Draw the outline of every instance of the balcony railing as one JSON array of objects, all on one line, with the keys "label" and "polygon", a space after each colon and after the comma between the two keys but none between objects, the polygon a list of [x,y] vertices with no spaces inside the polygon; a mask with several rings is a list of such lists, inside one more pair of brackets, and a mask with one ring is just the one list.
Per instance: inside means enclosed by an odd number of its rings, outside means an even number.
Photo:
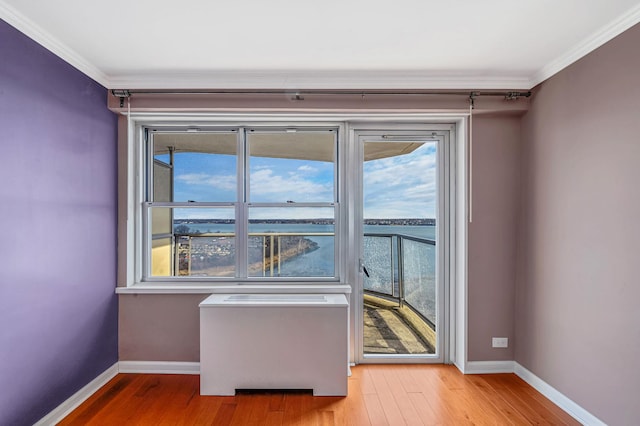
[{"label": "balcony railing", "polygon": [[419,315],[433,328],[436,322],[436,242],[430,239],[394,233],[388,234],[366,233],[364,241],[364,266],[366,270],[366,275],[364,281],[364,289],[366,293],[387,299],[394,300],[398,303],[399,307],[407,306]]},{"label": "balcony railing", "polygon": [[[381,234],[375,233],[364,233],[364,265],[367,275],[364,280],[364,289],[366,293],[397,302],[400,307],[408,306],[433,327],[436,322],[436,242],[430,239],[396,233]],[[235,276],[235,233],[203,233],[199,234],[181,233],[173,235],[173,243],[174,275],[187,276],[203,275],[214,276]],[[250,238],[248,263],[249,277],[270,277],[287,276],[286,265],[287,261],[316,250],[316,243],[306,237],[329,238],[333,246],[334,233],[324,232],[292,233],[274,232],[248,233]],[[335,270],[332,270],[321,276],[333,276]],[[333,256],[327,264],[333,269]]]},{"label": "balcony railing", "polygon": [[[283,266],[289,259],[317,250],[317,243],[306,237],[319,237],[330,238],[333,245],[334,233],[320,232],[307,232],[303,233],[283,232],[267,232],[253,233],[249,232],[250,239],[248,259],[250,276],[276,277],[284,274]],[[209,266],[215,265],[214,275],[223,276],[228,272],[233,273],[233,267],[235,263],[235,233],[203,233],[199,234],[181,233],[174,235],[174,255],[175,263],[174,267],[177,275],[190,276],[200,271],[194,271],[194,265],[198,263],[199,252],[209,262]],[[330,270],[323,276],[334,276],[334,270],[332,265]],[[333,264],[333,257],[329,263]]]}]

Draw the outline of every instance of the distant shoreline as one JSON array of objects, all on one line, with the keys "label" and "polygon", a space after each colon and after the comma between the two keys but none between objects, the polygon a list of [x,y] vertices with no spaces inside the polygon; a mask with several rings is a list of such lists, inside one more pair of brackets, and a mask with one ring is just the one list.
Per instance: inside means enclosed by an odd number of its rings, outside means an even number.
[{"label": "distant shoreline", "polygon": [[[401,226],[436,226],[436,219],[430,218],[404,218],[402,219],[364,219],[364,225]],[[334,225],[333,219],[250,219],[249,224],[301,224],[324,225]],[[235,224],[235,219],[174,219],[174,224]]]}]

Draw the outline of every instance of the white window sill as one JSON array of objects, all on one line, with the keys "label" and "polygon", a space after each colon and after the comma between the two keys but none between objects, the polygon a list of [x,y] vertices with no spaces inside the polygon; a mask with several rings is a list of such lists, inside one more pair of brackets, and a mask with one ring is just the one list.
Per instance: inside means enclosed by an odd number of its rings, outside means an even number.
[{"label": "white window sill", "polygon": [[166,284],[159,284],[141,283],[126,287],[116,287],[116,294],[212,294],[219,293],[223,294],[230,293],[240,294],[247,293],[261,293],[266,294],[270,293],[289,294],[328,294],[337,293],[350,294],[352,290],[350,285],[344,284],[295,283],[287,284],[229,284],[219,285],[201,284],[179,285],[174,283]]}]

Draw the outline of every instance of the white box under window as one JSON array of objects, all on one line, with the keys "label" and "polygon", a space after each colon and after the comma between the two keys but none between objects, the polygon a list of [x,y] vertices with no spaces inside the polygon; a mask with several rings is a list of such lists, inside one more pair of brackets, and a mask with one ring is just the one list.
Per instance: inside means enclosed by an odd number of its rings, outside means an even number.
[{"label": "white box under window", "polygon": [[343,396],[347,394],[348,358],[348,303],[345,294],[215,294],[200,303],[200,367],[202,395],[234,395],[237,389],[313,389],[313,394],[319,396]]}]

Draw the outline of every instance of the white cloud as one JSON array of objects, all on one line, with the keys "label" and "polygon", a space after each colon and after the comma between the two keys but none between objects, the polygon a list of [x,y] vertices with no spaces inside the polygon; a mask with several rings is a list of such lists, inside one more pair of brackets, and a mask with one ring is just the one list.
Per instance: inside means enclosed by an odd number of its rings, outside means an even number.
[{"label": "white cloud", "polygon": [[334,208],[316,208],[296,207],[294,203],[291,207],[263,208],[249,208],[249,216],[250,220],[259,219],[324,219],[333,218],[334,212]]},{"label": "white cloud", "polygon": [[312,167],[308,165],[303,165],[299,167],[298,167],[297,171],[305,173],[315,173],[319,170],[316,168]]},{"label": "white cloud", "polygon": [[432,181],[409,187],[404,190],[402,194],[403,198],[412,199],[417,199],[426,201],[430,198],[435,198],[437,193],[436,190],[437,190],[435,182],[436,181]]},{"label": "white cloud", "polygon": [[373,160],[364,164],[364,192],[365,214],[366,218],[408,218],[435,217],[435,212],[437,192],[436,181],[436,154],[417,151],[409,155]]},{"label": "white cloud", "polygon": [[194,173],[192,174],[185,174],[177,176],[175,179],[187,185],[202,185],[224,190],[236,190],[236,175],[213,175],[202,173]]},{"label": "white cloud", "polygon": [[333,189],[331,183],[322,183],[307,179],[299,174],[293,173],[288,176],[276,175],[273,170],[265,169],[251,172],[251,180],[250,193],[253,201],[264,200],[279,202],[290,200],[298,202],[328,202],[333,201]]},{"label": "white cloud", "polygon": [[235,215],[235,210],[231,208],[205,209],[201,208],[175,208],[174,211],[174,219],[234,219]]}]

